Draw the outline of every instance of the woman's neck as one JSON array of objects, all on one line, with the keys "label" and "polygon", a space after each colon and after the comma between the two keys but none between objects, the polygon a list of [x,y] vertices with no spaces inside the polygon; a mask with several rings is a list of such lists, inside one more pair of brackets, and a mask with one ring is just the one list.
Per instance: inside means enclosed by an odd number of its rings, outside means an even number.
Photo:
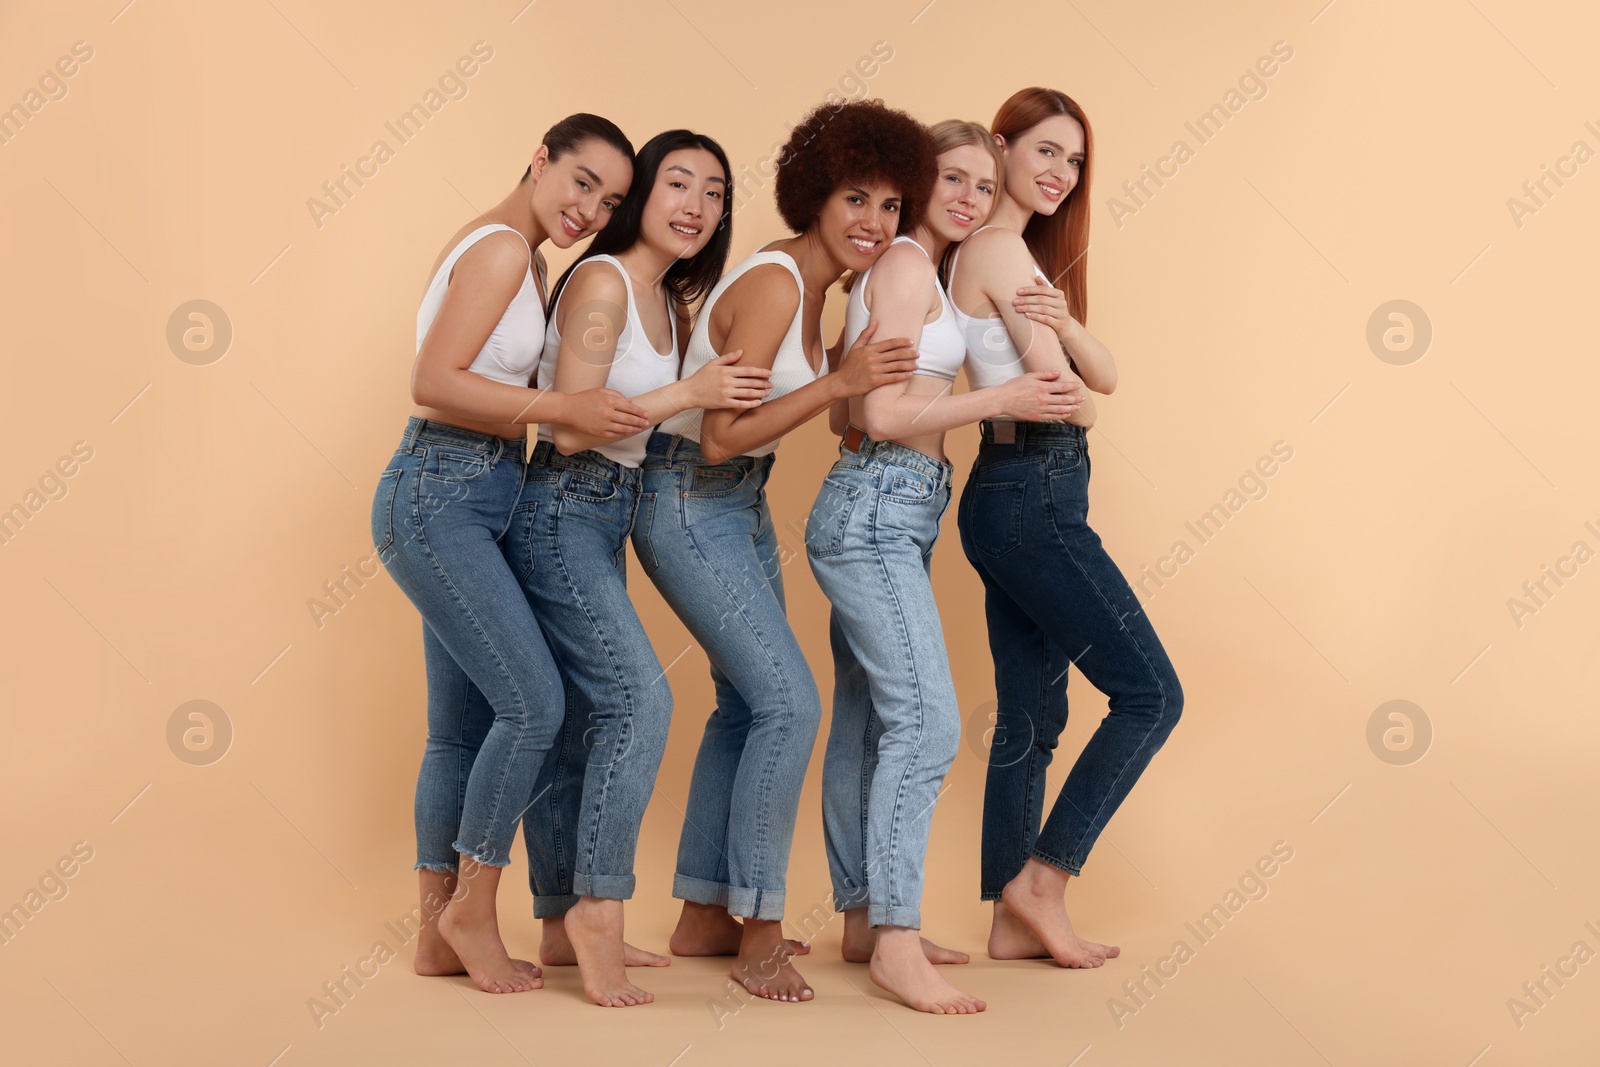
[{"label": "woman's neck", "polygon": [[1001,227],[1019,233],[1023,232],[1033,213],[1007,192],[1003,192],[986,225]]},{"label": "woman's neck", "polygon": [[951,242],[935,233],[931,228],[924,224],[915,228],[908,236],[920,246],[932,262],[937,265]]},{"label": "woman's neck", "polygon": [[794,259],[800,271],[806,295],[819,298],[814,302],[815,313],[820,318],[821,298],[828,288],[841,278],[847,268],[825,249],[820,238],[813,231],[809,231],[778,243],[775,249],[786,252]]},{"label": "woman's neck", "polygon": [[548,239],[548,235],[534,216],[531,205],[532,189],[520,183],[509,195],[482,217],[489,221],[503,223],[518,231],[527,241],[530,248],[535,251]]},{"label": "woman's neck", "polygon": [[616,258],[628,272],[636,291],[643,290],[657,297],[666,289],[665,276],[679,257],[671,250],[655,246],[641,237],[628,248],[616,254]]}]

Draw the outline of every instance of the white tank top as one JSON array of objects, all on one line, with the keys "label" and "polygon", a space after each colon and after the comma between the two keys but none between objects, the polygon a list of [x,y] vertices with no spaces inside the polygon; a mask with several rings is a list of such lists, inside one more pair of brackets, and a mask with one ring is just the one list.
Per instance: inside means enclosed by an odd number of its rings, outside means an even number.
[{"label": "white tank top", "polygon": [[[966,351],[965,367],[971,389],[975,390],[997,386],[1026,373],[1022,355],[1010,335],[1001,317],[974,317],[966,314],[952,302],[951,307],[963,337]],[[959,245],[952,258],[948,275],[953,285],[960,250]],[[1035,262],[1034,267],[1036,276],[1048,285],[1050,280]],[[985,226],[968,236],[967,240],[990,226]],[[991,421],[1015,421],[1006,416]]]},{"label": "white tank top", "polygon": [[[772,389],[766,400],[771,401],[809,384],[827,372],[826,358],[818,372],[812,371],[803,343],[804,283],[796,263],[787,253],[776,251],[761,251],[750,256],[722,278],[705,301],[692,331],[680,376],[686,378],[717,357],[710,340],[711,312],[717,300],[741,276],[754,267],[771,263],[781,263],[791,272],[799,289],[800,303],[775,355],[771,378]],[[704,411],[693,409],[673,416],[661,424],[660,431],[700,441]],[[781,438],[747,452],[747,456],[758,457],[770,454],[776,450]]]},{"label": "white tank top", "polygon": [[[935,277],[934,285],[941,303],[941,314],[935,321],[924,324],[917,349],[918,357],[917,374],[954,381],[966,355],[966,344],[951,301]],[[856,279],[849,294],[840,351],[846,354],[872,317],[864,301],[864,289],[875,266]],[[891,245],[906,242],[912,244],[926,257],[926,250],[910,237],[901,235],[895,238]]]},{"label": "white tank top", "polygon": [[[585,262],[604,262],[614,267],[622,276],[627,294],[627,307],[625,323],[617,342],[605,385],[627,397],[636,397],[671,384],[678,379],[678,355],[676,321],[670,296],[668,300],[669,321],[673,326],[671,351],[665,355],[656,351],[639,316],[631,280],[624,266],[614,256],[602,254],[590,257]],[[537,387],[542,390],[553,390],[561,348],[557,311],[566,291],[565,287],[552,308],[543,340],[543,354],[538,363]],[[648,428],[639,433],[597,446],[593,450],[624,467],[639,467],[646,453],[646,442],[652,429]],[[553,441],[553,435],[548,424],[540,424],[538,440]],[[588,324],[578,323],[577,328],[586,328]]]},{"label": "white tank top", "polygon": [[[534,258],[530,248],[530,266],[521,286],[468,369],[491,380],[522,387],[528,386],[544,345],[545,323],[543,299],[533,275]],[[442,262],[423,297],[417,316],[417,347],[419,351],[445,296],[452,270],[465,251],[487,235],[496,231],[508,231],[527,246],[526,239],[512,227],[502,224],[488,224],[469,233]]]}]

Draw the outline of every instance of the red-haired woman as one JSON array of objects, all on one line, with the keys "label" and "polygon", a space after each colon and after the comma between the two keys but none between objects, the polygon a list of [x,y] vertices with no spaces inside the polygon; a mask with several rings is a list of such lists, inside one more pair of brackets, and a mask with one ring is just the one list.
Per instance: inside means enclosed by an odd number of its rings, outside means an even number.
[{"label": "red-haired woman", "polygon": [[[982,424],[982,446],[960,500],[958,516],[963,549],[983,580],[998,707],[985,790],[981,874],[982,898],[996,903],[988,950],[993,958],[1050,957],[1065,967],[1096,967],[1120,950],[1078,937],[1066,913],[1063,894],[1104,827],[1179,719],[1184,697],[1175,671],[1139,601],[1087,522],[1090,460],[1085,433],[1096,417],[1091,393],[1110,394],[1118,378],[1112,354],[1087,329],[1086,273],[1093,136],[1082,107],[1059,91],[1029,87],[1004,102],[990,127],[1005,157],[1005,186],[987,226],[964,242],[950,264],[950,294],[967,339],[967,375],[975,390],[1033,371],[1054,370],[1083,387],[1085,403],[1063,423],[992,419]],[[1066,675],[1072,664],[1109,699],[1109,710],[1078,758],[1041,827],[1046,771],[1067,718]]]}]

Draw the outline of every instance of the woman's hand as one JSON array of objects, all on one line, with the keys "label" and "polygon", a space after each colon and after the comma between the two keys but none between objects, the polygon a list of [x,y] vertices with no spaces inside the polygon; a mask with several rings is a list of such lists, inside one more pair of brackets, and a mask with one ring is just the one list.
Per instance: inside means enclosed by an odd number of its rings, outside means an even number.
[{"label": "woman's hand", "polygon": [[1068,338],[1071,327],[1078,325],[1077,320],[1070,315],[1065,292],[1048,285],[1028,285],[1018,289],[1013,305],[1016,310],[1030,319],[1046,326],[1065,344]]},{"label": "woman's hand", "polygon": [[685,381],[689,386],[690,408],[750,410],[762,403],[771,390],[771,370],[767,368],[736,366],[743,350],[737,350],[717,357],[704,365]]},{"label": "woman's hand", "polygon": [[584,434],[609,440],[617,440],[640,432],[650,425],[644,408],[615,390],[607,388],[591,388],[566,395],[567,410],[563,418],[555,420]]},{"label": "woman's hand", "polygon": [[1083,382],[1074,375],[1055,370],[1031,372],[1010,380],[998,387],[1003,393],[1001,414],[1017,420],[1051,422],[1064,421],[1076,412],[1083,403]]},{"label": "woman's hand", "polygon": [[916,371],[918,355],[909,338],[901,337],[871,342],[879,324],[873,320],[861,333],[843,359],[837,372],[846,396],[862,396],[881,386],[904,381]]}]

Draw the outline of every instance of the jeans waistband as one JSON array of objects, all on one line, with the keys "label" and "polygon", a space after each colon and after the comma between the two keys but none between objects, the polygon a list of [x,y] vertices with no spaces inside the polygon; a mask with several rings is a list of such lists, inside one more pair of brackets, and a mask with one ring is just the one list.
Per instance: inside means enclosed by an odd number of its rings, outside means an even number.
[{"label": "jeans waistband", "polygon": [[[1021,421],[997,423],[989,420],[980,422],[981,438],[983,446],[997,445],[1014,445],[1018,453],[1053,447],[1077,447],[1081,450],[1086,446],[1086,432],[1084,427],[1064,422],[1031,422]],[[1004,439],[1011,434],[1011,440]]]},{"label": "jeans waistband", "polygon": [[526,439],[502,437],[412,415],[408,420],[401,447],[409,450],[417,441],[481,451],[493,457],[503,453],[522,461],[526,454]]},{"label": "jeans waistband", "polygon": [[627,466],[614,461],[593,450],[587,450],[571,455],[562,455],[551,441],[538,441],[534,447],[531,463],[557,469],[579,470],[596,475],[624,487],[639,488],[642,472],[640,468]]},{"label": "jeans waistband", "polygon": [[860,468],[890,464],[909,469],[936,479],[944,486],[953,482],[953,464],[896,442],[875,440],[862,433],[857,449],[846,448],[841,442],[838,465]]},{"label": "jeans waistband", "polygon": [[741,470],[756,470],[773,463],[773,454],[762,456],[737,455],[715,464],[705,458],[699,442],[682,436],[654,430],[646,441],[646,463],[655,466],[667,465],[712,466]]}]

